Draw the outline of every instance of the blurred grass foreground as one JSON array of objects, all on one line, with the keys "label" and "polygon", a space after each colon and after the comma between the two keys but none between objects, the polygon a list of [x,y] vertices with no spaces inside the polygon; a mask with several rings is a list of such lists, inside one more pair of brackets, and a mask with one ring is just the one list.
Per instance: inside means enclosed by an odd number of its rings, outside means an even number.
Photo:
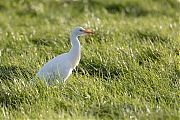
[{"label": "blurred grass foreground", "polygon": [[[0,3],[0,103],[1,107],[0,112],[0,119],[143,119],[176,120],[180,119],[180,59],[179,55],[180,51],[180,34],[179,30],[180,0],[81,0],[1,0]],[[48,61],[58,55],[69,51],[71,46],[69,35],[72,29],[77,26],[81,26],[96,33],[90,36],[84,36],[80,37],[81,49],[81,60],[77,68],[69,78],[65,84],[58,83],[55,87],[47,84],[42,80],[35,79],[35,75],[40,68]],[[34,81],[30,80],[34,77]]]}]

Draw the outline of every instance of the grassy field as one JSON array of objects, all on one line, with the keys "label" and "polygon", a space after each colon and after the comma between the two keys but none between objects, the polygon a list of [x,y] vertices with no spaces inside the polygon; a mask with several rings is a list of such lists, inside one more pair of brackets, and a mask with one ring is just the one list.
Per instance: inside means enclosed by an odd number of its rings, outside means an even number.
[{"label": "grassy field", "polygon": [[[75,0],[1,0],[0,3],[0,103],[1,107],[0,112],[0,119],[141,119],[176,120],[180,119],[180,59],[179,55],[180,51],[180,34],[179,32],[180,0]],[[47,85],[43,80],[39,80],[31,81],[37,72],[47,61],[60,54],[69,51],[71,46],[69,36],[72,29],[77,26],[81,26],[94,32],[94,35],[80,37],[82,55],[81,60],[77,68],[64,84],[58,83],[56,87]]]}]

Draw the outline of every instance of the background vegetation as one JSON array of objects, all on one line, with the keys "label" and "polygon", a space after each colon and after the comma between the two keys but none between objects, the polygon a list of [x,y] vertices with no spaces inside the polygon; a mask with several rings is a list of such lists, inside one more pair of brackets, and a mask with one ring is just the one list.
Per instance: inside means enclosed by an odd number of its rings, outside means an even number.
[{"label": "background vegetation", "polygon": [[[1,0],[0,2],[0,107],[0,119],[152,119],[180,119],[180,82],[179,49],[180,39],[179,28],[180,0],[81,0]],[[71,46],[69,36],[72,29],[77,26],[81,26],[87,29],[94,31],[95,35],[80,37],[82,52],[82,57],[79,65],[69,78],[65,84],[58,83],[56,87],[47,85],[43,80],[39,80],[31,81],[37,72],[47,61],[60,54],[69,51]]]}]

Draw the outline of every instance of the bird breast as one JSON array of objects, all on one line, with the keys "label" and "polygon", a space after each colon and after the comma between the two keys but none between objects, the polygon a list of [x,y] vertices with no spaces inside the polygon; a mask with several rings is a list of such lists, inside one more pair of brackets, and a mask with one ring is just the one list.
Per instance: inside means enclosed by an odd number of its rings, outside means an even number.
[{"label": "bird breast", "polygon": [[80,47],[75,46],[74,45],[68,53],[69,58],[69,62],[70,61],[72,65],[72,69],[74,69],[78,64],[80,60]]}]

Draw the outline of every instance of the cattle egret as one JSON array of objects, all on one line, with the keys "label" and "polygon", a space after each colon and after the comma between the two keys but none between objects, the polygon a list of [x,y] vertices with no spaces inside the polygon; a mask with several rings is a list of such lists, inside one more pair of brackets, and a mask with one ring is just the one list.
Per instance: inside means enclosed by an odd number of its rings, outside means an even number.
[{"label": "cattle egret", "polygon": [[40,69],[36,75],[37,77],[41,79],[43,77],[45,78],[47,82],[50,82],[50,80],[57,80],[61,82],[65,82],[65,80],[69,77],[72,72],[72,71],[78,64],[80,60],[81,54],[81,48],[80,43],[78,39],[78,36],[89,34],[93,34],[93,32],[89,30],[85,30],[84,28],[80,27],[75,27],[72,31],[70,35],[70,39],[71,39],[72,46],[69,52],[62,54],[54,58],[49,61]]}]

